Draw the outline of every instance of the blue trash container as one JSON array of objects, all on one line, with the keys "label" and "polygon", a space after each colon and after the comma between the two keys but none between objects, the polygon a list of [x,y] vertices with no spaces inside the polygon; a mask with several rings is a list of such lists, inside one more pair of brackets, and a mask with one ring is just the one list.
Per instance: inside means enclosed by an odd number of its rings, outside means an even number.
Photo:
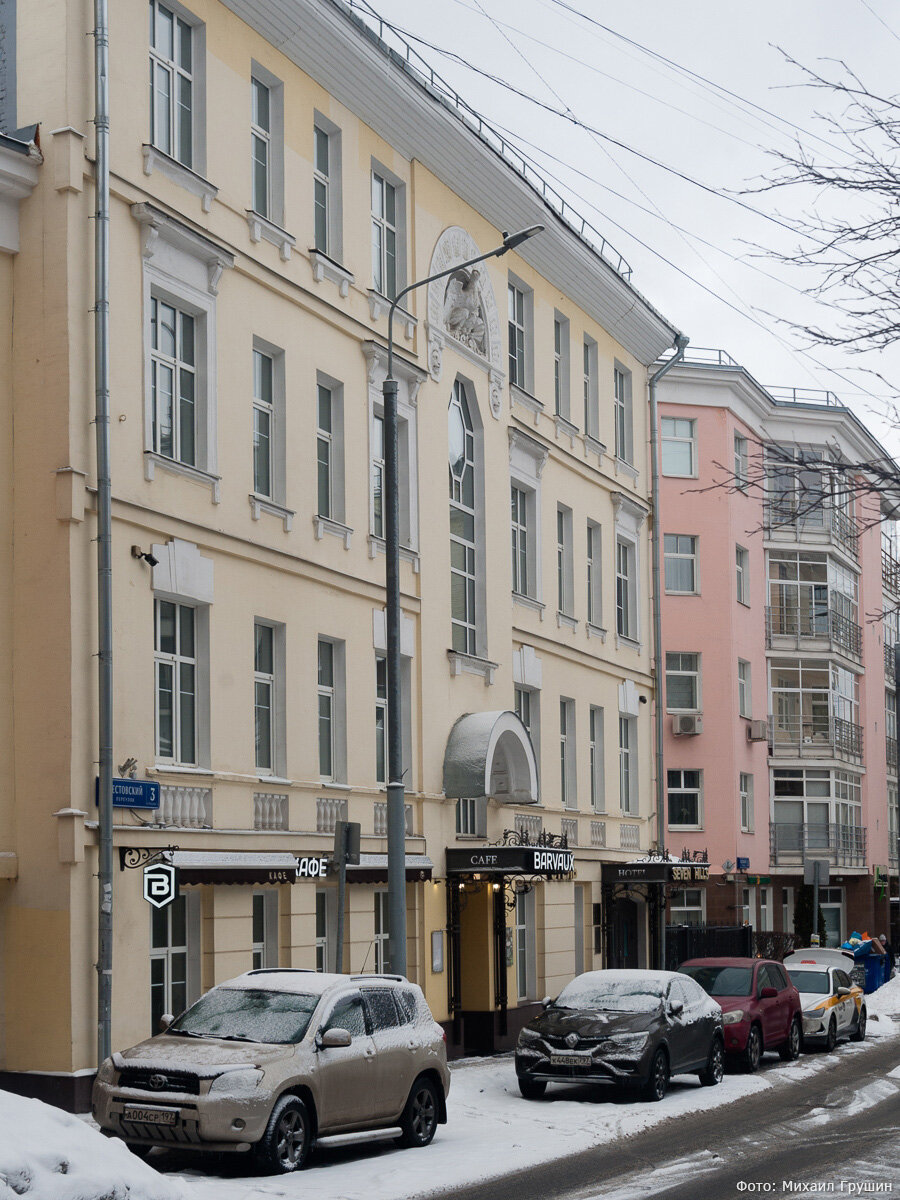
[{"label": "blue trash container", "polygon": [[887,957],[883,955],[869,954],[860,960],[865,968],[865,982],[864,989],[865,993],[871,993],[878,989],[885,981],[885,965],[887,961]]}]

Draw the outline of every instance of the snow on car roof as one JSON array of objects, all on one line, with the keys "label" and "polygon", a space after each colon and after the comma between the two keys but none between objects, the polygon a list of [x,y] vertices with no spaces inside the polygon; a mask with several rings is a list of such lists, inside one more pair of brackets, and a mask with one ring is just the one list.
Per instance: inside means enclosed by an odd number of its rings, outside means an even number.
[{"label": "snow on car roof", "polygon": [[620,969],[610,968],[584,973],[576,977],[576,980],[589,981],[620,981],[651,982],[666,983],[674,978],[679,978],[678,972],[644,969]]},{"label": "snow on car roof", "polygon": [[392,975],[351,975],[321,972],[296,968],[274,968],[248,972],[219,984],[217,988],[275,991],[302,994],[322,995],[336,986],[369,983],[401,983],[413,987],[403,977]]}]

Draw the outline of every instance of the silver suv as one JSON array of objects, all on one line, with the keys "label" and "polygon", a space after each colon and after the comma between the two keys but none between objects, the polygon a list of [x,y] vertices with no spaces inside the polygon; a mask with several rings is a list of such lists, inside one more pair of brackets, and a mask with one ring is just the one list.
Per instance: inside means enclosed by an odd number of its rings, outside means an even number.
[{"label": "silver suv", "polygon": [[155,1146],[204,1151],[253,1151],[261,1169],[278,1174],[302,1168],[314,1143],[338,1134],[393,1131],[400,1146],[426,1146],[445,1121],[449,1077],[443,1029],[434,1021],[420,988],[398,975],[336,975],[296,969],[254,970],[213,988],[177,1019],[164,1018],[165,1031],[102,1062],[93,1088],[93,1116],[106,1134],[122,1138],[138,1154],[145,1155]]}]

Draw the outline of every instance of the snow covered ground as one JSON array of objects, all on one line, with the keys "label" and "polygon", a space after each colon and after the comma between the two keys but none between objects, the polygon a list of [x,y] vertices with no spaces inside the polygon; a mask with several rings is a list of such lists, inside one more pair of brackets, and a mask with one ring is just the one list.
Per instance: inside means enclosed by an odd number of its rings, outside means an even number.
[{"label": "snow covered ground", "polygon": [[[316,1200],[411,1200],[435,1190],[464,1185],[565,1156],[620,1138],[686,1113],[716,1108],[752,1093],[789,1086],[829,1070],[831,1056],[816,1052],[787,1065],[767,1054],[762,1071],[754,1076],[730,1075],[716,1088],[701,1088],[695,1077],[676,1077],[666,1098],[659,1104],[622,1098],[614,1091],[551,1087],[542,1102],[527,1102],[519,1096],[511,1056],[453,1064],[448,1125],[440,1127],[434,1142],[425,1150],[399,1150],[391,1142],[316,1152],[305,1172],[290,1177],[254,1177],[239,1159],[207,1159],[205,1172],[160,1158],[161,1175],[132,1156],[121,1145],[103,1138],[85,1122],[44,1105],[0,1093],[0,1200],[23,1196],[30,1200],[231,1200],[316,1196]],[[870,1038],[899,1036],[900,976],[867,998]],[[855,1111],[878,1102],[883,1089],[876,1085],[854,1097]],[[837,1055],[863,1053],[864,1045],[841,1043]]]}]

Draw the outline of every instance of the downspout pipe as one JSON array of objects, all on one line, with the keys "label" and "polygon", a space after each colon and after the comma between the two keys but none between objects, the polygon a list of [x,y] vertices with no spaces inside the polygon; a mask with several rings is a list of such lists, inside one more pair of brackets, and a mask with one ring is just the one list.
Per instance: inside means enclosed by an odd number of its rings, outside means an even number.
[{"label": "downspout pipe", "polygon": [[109,400],[109,233],[110,209],[109,136],[109,51],[108,0],[94,0],[95,98],[95,281],[94,332],[95,354],[95,427],[97,470],[98,657],[99,819],[97,993],[97,1039],[98,1065],[111,1054],[113,899],[113,802],[113,696],[110,435]]},{"label": "downspout pipe", "polygon": [[[652,585],[652,612],[656,690],[655,713],[655,742],[657,851],[660,856],[665,856],[666,818],[666,792],[664,767],[663,724],[664,704],[663,697],[664,675],[661,628],[661,578],[660,561],[661,549],[659,499],[659,447],[657,385],[660,379],[683,359],[689,339],[680,333],[674,341],[675,353],[649,378],[652,525],[651,531]],[[665,969],[665,907],[663,898],[659,909],[658,932],[659,969]]]}]

